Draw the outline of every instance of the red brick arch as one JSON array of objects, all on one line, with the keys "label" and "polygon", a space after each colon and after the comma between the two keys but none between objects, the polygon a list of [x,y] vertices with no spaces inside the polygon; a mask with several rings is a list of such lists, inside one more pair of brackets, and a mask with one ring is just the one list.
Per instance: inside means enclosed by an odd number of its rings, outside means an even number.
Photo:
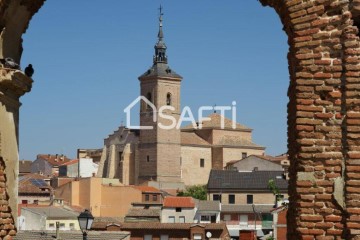
[{"label": "red brick arch", "polygon": [[[289,173],[290,179],[290,185],[289,189],[290,201],[288,215],[288,239],[360,239],[360,204],[360,72],[359,57],[360,51],[357,25],[358,11],[358,0],[259,0],[263,5],[274,8],[281,20],[288,37],[289,51],[288,55],[290,82],[288,92],[289,101],[288,106],[288,151],[291,162]],[[0,26],[4,30],[10,23],[11,15],[5,13],[12,7],[25,6],[30,13],[21,20],[17,31],[10,31],[2,40],[1,53],[6,53],[16,59],[20,59],[21,53],[21,35],[25,30],[31,17],[43,4],[44,0],[1,0],[0,5]],[[9,40],[18,42],[18,49],[10,44]]]}]

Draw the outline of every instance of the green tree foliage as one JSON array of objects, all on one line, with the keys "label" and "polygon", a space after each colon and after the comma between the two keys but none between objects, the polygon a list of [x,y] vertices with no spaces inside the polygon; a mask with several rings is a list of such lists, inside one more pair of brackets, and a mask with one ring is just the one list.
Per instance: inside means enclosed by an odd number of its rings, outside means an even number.
[{"label": "green tree foliage", "polygon": [[279,189],[276,184],[274,180],[272,179],[271,178],[268,182],[268,187],[275,197],[276,201],[276,202],[280,200],[281,200],[281,195]]},{"label": "green tree foliage", "polygon": [[206,185],[194,185],[192,186],[188,186],[184,191],[180,191],[177,195],[178,196],[190,196],[196,199],[202,200],[206,200],[207,198],[207,192]]}]

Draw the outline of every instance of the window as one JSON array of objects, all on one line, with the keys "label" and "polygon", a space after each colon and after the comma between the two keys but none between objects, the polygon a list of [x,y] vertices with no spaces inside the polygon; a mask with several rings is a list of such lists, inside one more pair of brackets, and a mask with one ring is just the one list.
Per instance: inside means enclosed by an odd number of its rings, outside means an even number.
[{"label": "window", "polygon": [[235,196],[236,195],[230,194],[228,199],[228,203],[231,204],[235,204]]},{"label": "window", "polygon": [[49,223],[49,227],[50,229],[54,229],[55,228],[55,224],[53,223]]},{"label": "window", "polygon": [[65,229],[65,223],[60,223],[60,229]]},{"label": "window", "polygon": [[224,221],[230,221],[231,219],[231,215],[227,214],[225,214],[223,218]]},{"label": "window", "polygon": [[175,223],[175,217],[173,216],[169,216],[168,219],[168,223]]},{"label": "window", "polygon": [[221,195],[219,194],[214,194],[213,197],[213,201],[220,201],[221,203]]},{"label": "window", "polygon": [[185,223],[185,216],[179,216],[179,223]]},{"label": "window", "polygon": [[146,193],[145,197],[145,201],[149,201],[149,197],[150,198],[148,193],[147,195]]},{"label": "window", "polygon": [[152,199],[153,201],[157,201],[157,195],[153,195]]},{"label": "window", "polygon": [[169,235],[161,235],[160,238],[160,240],[169,240]]},{"label": "window", "polygon": [[[146,97],[151,103],[152,101],[152,96],[150,92],[148,92]],[[150,104],[146,104],[146,109],[151,109],[151,108]]]},{"label": "window", "polygon": [[193,239],[196,240],[202,240],[203,239],[201,234],[194,234],[193,237],[194,235]]},{"label": "window", "polygon": [[240,215],[240,225],[245,226],[243,225],[248,225],[248,215]]},{"label": "window", "polygon": [[29,202],[26,200],[22,200],[22,204],[27,204]]},{"label": "window", "polygon": [[202,167],[203,169],[204,165],[204,159],[202,157],[200,160],[200,167]]},{"label": "window", "polygon": [[150,160],[150,158],[148,154],[147,156],[147,162],[151,161]]},{"label": "window", "polygon": [[176,212],[181,212],[183,210],[180,208],[176,208]]},{"label": "window", "polygon": [[166,105],[171,105],[171,93],[167,93],[166,100]]},{"label": "window", "polygon": [[202,215],[201,217],[201,221],[204,222],[209,222],[210,220],[210,216],[208,215]]},{"label": "window", "polygon": [[144,235],[144,240],[152,240],[152,235]]},{"label": "window", "polygon": [[69,226],[71,230],[74,230],[75,228],[75,224],[74,223],[70,223]]},{"label": "window", "polygon": [[253,195],[247,195],[247,204],[252,204],[253,202]]},{"label": "window", "polygon": [[123,161],[123,157],[122,156],[123,152],[119,152],[118,155],[119,153],[119,161]]},{"label": "window", "polygon": [[38,204],[38,200],[34,200],[33,202],[34,204]]},{"label": "window", "polygon": [[246,152],[242,152],[242,158],[246,158],[247,157],[247,153]]}]

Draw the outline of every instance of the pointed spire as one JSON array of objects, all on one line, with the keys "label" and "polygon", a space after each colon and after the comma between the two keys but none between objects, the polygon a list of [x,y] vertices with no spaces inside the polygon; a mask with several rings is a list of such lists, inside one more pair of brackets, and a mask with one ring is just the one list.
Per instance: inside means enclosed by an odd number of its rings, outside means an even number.
[{"label": "pointed spire", "polygon": [[162,28],[163,15],[164,15],[162,11],[162,7],[160,4],[159,13],[159,25],[158,40],[154,48],[155,48],[155,55],[153,59],[154,64],[161,63],[167,63],[166,48],[166,46],[164,42],[163,41],[164,36]]}]

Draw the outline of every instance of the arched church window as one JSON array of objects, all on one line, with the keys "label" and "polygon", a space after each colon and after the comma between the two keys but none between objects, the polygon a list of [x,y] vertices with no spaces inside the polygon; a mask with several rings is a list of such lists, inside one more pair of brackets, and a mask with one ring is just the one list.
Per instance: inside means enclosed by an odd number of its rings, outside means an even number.
[{"label": "arched church window", "polygon": [[167,93],[166,99],[166,103],[167,105],[171,105],[171,93]]}]

